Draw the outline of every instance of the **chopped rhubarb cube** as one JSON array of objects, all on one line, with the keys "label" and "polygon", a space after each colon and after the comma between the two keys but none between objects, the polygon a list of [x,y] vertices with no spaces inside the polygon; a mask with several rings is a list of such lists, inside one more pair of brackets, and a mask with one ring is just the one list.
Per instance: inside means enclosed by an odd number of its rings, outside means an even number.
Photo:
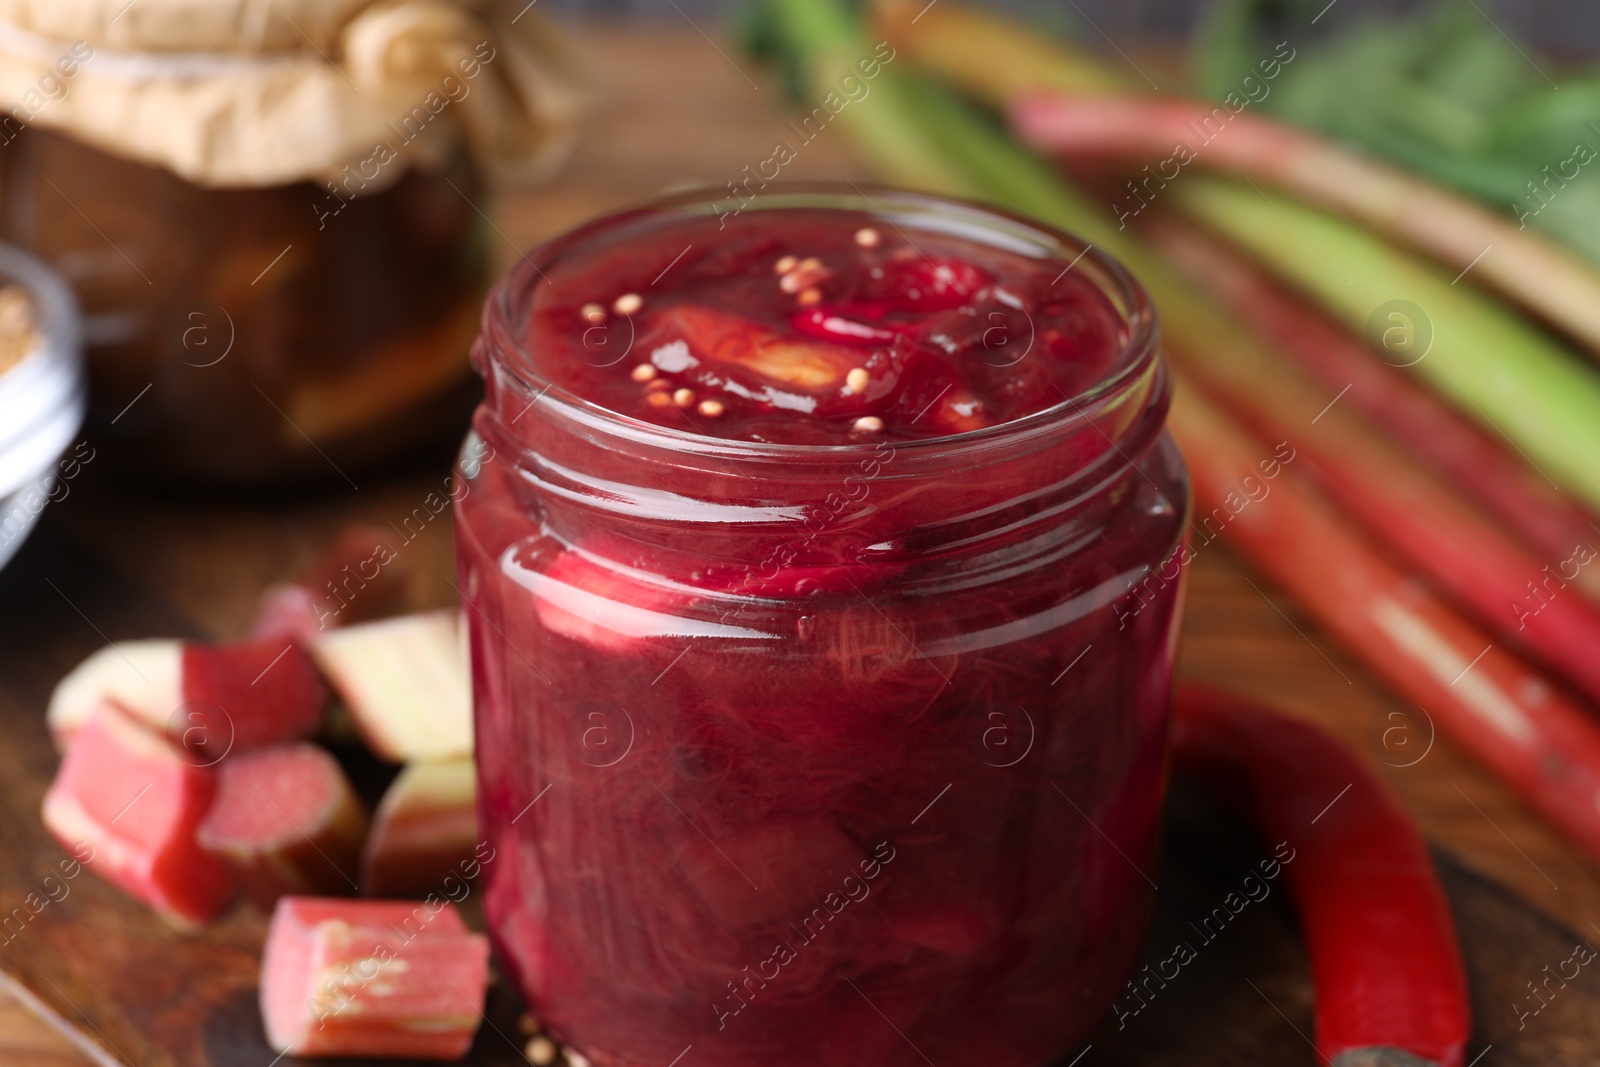
[{"label": "chopped rhubarb cube", "polygon": [[293,896],[282,898],[274,911],[263,956],[260,989],[261,1008],[269,1043],[282,1054],[313,1057],[394,1057],[407,1059],[454,1060],[466,1055],[479,1025],[487,988],[489,948],[486,937],[468,931],[453,905],[397,901],[364,901]]},{"label": "chopped rhubarb cube", "polygon": [[92,849],[89,869],[144,902],[182,929],[198,927],[213,918],[233,895],[233,881],[227,868],[197,846],[196,830],[211,804],[215,788],[214,770],[197,764],[193,755],[160,734],[147,729],[110,703],[100,705],[79,731],[42,803],[43,824],[64,846],[76,854],[84,843]]},{"label": "chopped rhubarb cube", "polygon": [[449,877],[461,878],[471,867],[478,843],[475,797],[475,767],[471,759],[408,765],[389,787],[378,806],[362,859],[362,886],[365,893],[376,896],[394,896],[438,890]]},{"label": "chopped rhubarb cube", "polygon": [[[224,752],[216,748],[231,736],[233,747],[240,749],[307,737],[317,730],[327,705],[328,693],[311,659],[299,643],[283,638],[222,644],[184,643],[182,652],[183,703],[194,713],[211,714],[210,708],[220,708],[225,721],[205,724],[206,736],[198,743],[210,757],[220,758]],[[182,739],[193,748],[197,747],[192,734]]]},{"label": "chopped rhubarb cube", "polygon": [[329,548],[288,583],[272,586],[264,595],[251,635],[256,638],[291,637],[308,644],[326,629],[376,618],[395,611],[403,600],[406,583],[405,568],[391,544],[391,535],[380,529],[355,524],[343,529]]},{"label": "chopped rhubarb cube", "polygon": [[214,763],[232,750],[309,736],[320,725],[328,694],[307,653],[295,642],[282,637],[221,644],[156,639],[115,643],[94,653],[57,684],[46,717],[59,747],[65,749],[91,712],[102,702],[110,699],[151,728],[164,731]]},{"label": "chopped rhubarb cube", "polygon": [[181,642],[173,638],[114,642],[94,652],[57,683],[48,705],[46,721],[59,750],[66,751],[76,733],[102,704],[110,700],[154,729],[165,729],[167,721],[182,702],[182,665]]},{"label": "chopped rhubarb cube", "polygon": [[446,759],[470,755],[472,748],[472,709],[470,680],[459,615],[451,610],[396,617],[327,631],[312,645],[312,655],[348,708],[366,742],[380,758],[396,762]]},{"label": "chopped rhubarb cube", "polygon": [[284,894],[354,892],[358,858],[367,830],[367,815],[337,761],[325,750],[310,742],[296,742],[233,754],[219,764],[216,795],[197,833],[200,847],[232,868],[246,894],[257,904],[268,909]]}]

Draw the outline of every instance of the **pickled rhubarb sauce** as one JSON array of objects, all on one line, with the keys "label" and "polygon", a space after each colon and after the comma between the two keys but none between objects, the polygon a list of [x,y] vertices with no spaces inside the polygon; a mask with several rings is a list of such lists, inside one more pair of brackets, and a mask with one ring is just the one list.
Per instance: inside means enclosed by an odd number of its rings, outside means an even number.
[{"label": "pickled rhubarb sauce", "polygon": [[[1161,784],[1188,484],[1164,427],[1168,380],[1145,297],[1115,265],[1064,236],[970,206],[907,194],[820,189],[764,197],[726,220],[730,205],[682,200],[595,223],[528,256],[491,297],[475,356],[487,390],[462,454],[456,536],[474,676],[484,905],[503,968],[541,1023],[600,1067],[782,1065],[1044,1064],[1074,1048],[1118,994],[1142,943]],[[939,263],[976,285],[939,307],[890,307],[873,265]],[[1032,347],[1009,350],[941,322],[1015,298],[1034,327]],[[818,307],[896,334],[883,345],[820,338],[799,314]],[[620,359],[571,326],[574,319],[634,342]],[[675,370],[651,354],[677,345],[700,363]],[[787,346],[828,345],[817,372]]]},{"label": "pickled rhubarb sauce", "polygon": [[1127,337],[1106,295],[1062,260],[1034,258],[946,234],[904,231],[872,212],[798,208],[775,219],[768,212],[664,221],[641,234],[603,241],[560,258],[537,288],[525,340],[544,376],[577,394],[618,413],[704,435],[779,443],[846,444],[873,437],[897,441],[934,437],[992,426],[1063,403],[1106,374]]}]

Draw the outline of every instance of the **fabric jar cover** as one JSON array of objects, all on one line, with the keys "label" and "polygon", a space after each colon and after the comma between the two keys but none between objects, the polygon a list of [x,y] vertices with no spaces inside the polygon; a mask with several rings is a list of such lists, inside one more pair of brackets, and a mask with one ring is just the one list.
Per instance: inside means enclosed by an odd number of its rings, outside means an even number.
[{"label": "fabric jar cover", "polygon": [[583,98],[583,64],[572,46],[519,0],[0,0],[0,145],[30,125],[52,128],[110,154],[165,167],[193,184],[209,187],[270,186],[361,173],[366,192],[393,182],[409,164],[436,161],[464,138],[476,162],[493,180],[517,183],[540,179],[562,160]]}]

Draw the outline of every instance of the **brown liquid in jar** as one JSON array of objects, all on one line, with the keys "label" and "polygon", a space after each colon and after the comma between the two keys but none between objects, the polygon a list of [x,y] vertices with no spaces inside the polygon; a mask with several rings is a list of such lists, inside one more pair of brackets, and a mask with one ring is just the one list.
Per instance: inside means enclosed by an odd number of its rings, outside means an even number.
[{"label": "brown liquid in jar", "polygon": [[466,360],[488,267],[476,173],[462,155],[440,172],[412,170],[383,190],[346,199],[311,181],[268,188],[208,189],[156,167],[116,157],[53,132],[30,127],[0,146],[0,224],[5,238],[35,252],[67,276],[86,312],[92,400],[87,431],[103,437],[117,464],[156,479],[251,484],[340,479],[410,446],[459,434],[476,391]]}]

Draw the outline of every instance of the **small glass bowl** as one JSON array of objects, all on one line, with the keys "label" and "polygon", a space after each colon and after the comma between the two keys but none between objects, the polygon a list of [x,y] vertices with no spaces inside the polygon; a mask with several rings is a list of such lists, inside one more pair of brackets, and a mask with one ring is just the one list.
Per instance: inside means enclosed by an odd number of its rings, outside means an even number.
[{"label": "small glass bowl", "polygon": [[4,566],[22,545],[54,491],[59,477],[68,469],[75,473],[81,460],[62,459],[82,426],[87,400],[82,348],[83,320],[74,296],[62,276],[33,256],[11,245],[0,244],[0,286],[15,284],[24,288],[32,303],[39,340],[33,350],[0,374],[0,567]]}]

